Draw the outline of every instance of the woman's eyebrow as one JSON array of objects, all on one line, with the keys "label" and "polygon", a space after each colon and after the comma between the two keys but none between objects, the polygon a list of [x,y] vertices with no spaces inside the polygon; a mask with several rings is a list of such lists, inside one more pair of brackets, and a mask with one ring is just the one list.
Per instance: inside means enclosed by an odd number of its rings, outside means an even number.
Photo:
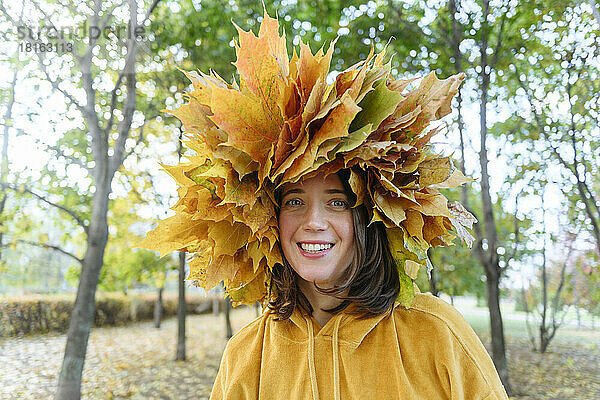
[{"label": "woman's eyebrow", "polygon": [[299,188],[292,188],[294,189],[289,189],[283,192],[282,197],[282,198],[290,194],[302,194],[306,192],[303,189]]},{"label": "woman's eyebrow", "polygon": [[[282,198],[288,195],[293,194],[302,194],[306,193],[303,189],[299,188],[292,188],[294,189],[289,189],[283,192],[282,197]],[[346,195],[345,191],[341,189],[329,189],[325,190],[326,195],[327,194],[341,194]]]},{"label": "woman's eyebrow", "polygon": [[344,190],[338,189],[329,189],[325,191],[328,194],[342,194],[346,195],[346,192]]}]

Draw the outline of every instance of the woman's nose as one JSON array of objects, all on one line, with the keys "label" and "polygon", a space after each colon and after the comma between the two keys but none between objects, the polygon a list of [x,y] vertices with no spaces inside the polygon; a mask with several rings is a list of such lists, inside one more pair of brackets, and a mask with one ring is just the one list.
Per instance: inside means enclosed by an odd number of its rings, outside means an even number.
[{"label": "woman's nose", "polygon": [[325,218],[324,211],[319,205],[312,205],[308,207],[305,216],[304,224],[304,229],[306,230],[321,231],[327,229],[327,222]]}]

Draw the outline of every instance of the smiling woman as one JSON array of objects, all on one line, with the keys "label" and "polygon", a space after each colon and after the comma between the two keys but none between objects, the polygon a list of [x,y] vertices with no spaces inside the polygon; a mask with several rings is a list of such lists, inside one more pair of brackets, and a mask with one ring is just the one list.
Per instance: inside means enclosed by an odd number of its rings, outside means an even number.
[{"label": "smiling woman", "polygon": [[456,236],[469,243],[473,218],[459,203],[450,204],[439,189],[456,187],[468,181],[447,158],[434,153],[428,144],[437,129],[425,130],[430,122],[450,113],[450,103],[465,75],[459,74],[440,82],[432,73],[423,79],[418,88],[406,93],[411,81],[391,78],[390,63],[384,64],[385,50],[375,56],[373,48],[367,58],[336,75],[334,83],[326,84],[334,45],[315,54],[304,43],[290,59],[277,21],[265,14],[257,36],[239,29],[240,39],[236,49],[240,83],[230,84],[215,74],[187,73],[194,86],[185,105],[171,112],[181,119],[189,136],[186,145],[196,152],[186,164],[165,168],[181,186],[174,216],[161,222],[141,245],[167,253],[176,249],[194,253],[188,278],[209,290],[221,281],[234,304],[262,302],[264,313],[233,336],[227,344],[210,399],[507,399],[491,360],[476,335],[456,310],[435,297],[418,293],[413,282],[419,269],[430,266],[426,252],[432,246],[448,246]]},{"label": "smiling woman", "polygon": [[286,184],[275,193],[276,202],[280,205],[279,216],[280,241],[283,252],[283,262],[273,269],[271,283],[277,296],[270,304],[282,319],[288,319],[297,304],[311,314],[322,327],[337,312],[347,307],[351,302],[355,303],[354,312],[366,315],[376,315],[391,308],[399,292],[398,273],[385,238],[385,231],[381,223],[374,223],[367,227],[367,213],[364,205],[356,206],[356,198],[348,183],[349,170],[342,170],[337,173],[326,176],[320,175],[292,184]]},{"label": "smiling woman", "polygon": [[284,254],[303,282],[313,282],[323,287],[332,287],[341,277],[348,267],[352,258],[352,250],[354,246],[352,214],[347,196],[337,175],[333,174],[326,177],[318,176],[294,184],[288,183],[283,187],[282,202],[279,214],[279,223],[280,241]]}]

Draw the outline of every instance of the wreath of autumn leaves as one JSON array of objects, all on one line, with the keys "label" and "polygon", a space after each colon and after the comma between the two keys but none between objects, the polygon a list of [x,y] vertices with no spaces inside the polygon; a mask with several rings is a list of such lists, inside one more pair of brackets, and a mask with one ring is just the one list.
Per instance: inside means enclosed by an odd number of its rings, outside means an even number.
[{"label": "wreath of autumn leaves", "polygon": [[177,250],[191,253],[189,280],[208,290],[223,281],[226,292],[235,304],[250,304],[267,299],[270,268],[282,261],[275,208],[274,191],[278,186],[320,173],[330,174],[345,168],[350,170],[350,185],[360,204],[365,204],[373,221],[381,221],[386,227],[389,242],[401,276],[400,302],[409,307],[414,295],[413,281],[421,267],[430,267],[426,250],[433,246],[449,246],[457,235],[470,246],[473,239],[467,230],[476,220],[458,203],[449,204],[438,189],[456,187],[471,180],[454,168],[450,159],[433,153],[428,143],[440,128],[428,129],[429,123],[451,113],[451,101],[464,77],[462,73],[441,81],[432,73],[423,78],[416,89],[405,92],[412,80],[391,79],[390,62],[384,63],[385,50],[375,56],[372,48],[366,59],[338,74],[332,84],[326,83],[335,42],[325,52],[321,48],[315,55],[304,42],[288,57],[285,34],[279,35],[279,22],[265,13],[258,35],[240,29],[236,49],[239,83],[229,84],[215,73],[187,72],[194,89],[186,95],[186,104],[170,112],[182,121],[187,135],[186,146],[194,152],[187,163],[164,167],[179,185],[179,200],[173,208],[175,215],[160,222],[139,245],[166,254]]}]

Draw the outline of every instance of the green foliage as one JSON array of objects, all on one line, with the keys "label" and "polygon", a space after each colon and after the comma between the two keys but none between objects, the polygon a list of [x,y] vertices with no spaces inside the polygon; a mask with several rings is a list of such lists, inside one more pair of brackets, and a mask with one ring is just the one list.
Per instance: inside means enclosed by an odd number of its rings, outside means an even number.
[{"label": "green foliage", "polygon": [[597,124],[600,114],[599,67],[593,61],[598,55],[598,30],[593,28],[593,16],[580,7],[563,3],[549,2],[542,7],[537,5],[537,18],[531,20],[531,24],[521,30],[523,38],[515,55],[499,79],[499,94],[513,112],[507,119],[494,125],[490,131],[502,143],[506,157],[511,160],[512,168],[507,181],[514,185],[522,186],[524,194],[540,201],[544,187],[549,184],[561,191],[567,206],[561,211],[573,227],[584,221],[584,229],[593,234],[593,220],[600,224],[598,179],[600,162],[600,138]]},{"label": "green foliage", "polygon": [[[137,285],[148,285],[152,287],[164,287],[164,277],[168,271],[177,268],[176,260],[169,256],[161,258],[156,252],[131,247],[141,241],[142,237],[134,232],[135,227],[139,224],[146,222],[131,210],[132,205],[135,204],[136,192],[131,192],[127,198],[118,198],[112,201],[109,216],[109,230],[111,234],[105,251],[104,264],[99,276],[99,288],[108,291],[121,291],[126,292],[130,288]],[[67,273],[67,280],[75,285],[78,280],[80,272],[79,266],[73,266]]]},{"label": "green foliage", "polygon": [[600,316],[600,258],[593,252],[587,252],[582,254],[576,259],[575,268],[569,276],[569,280],[571,288],[569,301],[577,307],[582,307],[594,316]]},{"label": "green foliage", "polygon": [[[451,296],[473,295],[480,299],[485,299],[485,274],[477,257],[473,250],[459,245],[446,248],[439,247],[432,249],[430,258],[433,265],[437,290]],[[504,206],[507,202],[500,196],[494,209],[499,241],[499,250],[500,266],[512,267],[532,253],[528,248],[528,233],[531,229],[531,220],[526,217],[515,218],[513,213],[505,211]],[[476,187],[471,183],[468,192],[468,203],[476,205],[472,211],[477,217],[481,215],[479,198],[480,194]],[[430,285],[426,274],[420,274],[417,285],[424,290],[429,290]],[[444,194],[452,201],[456,201],[460,195],[454,191],[445,191]],[[515,240],[515,224],[519,236],[518,245]]]}]

